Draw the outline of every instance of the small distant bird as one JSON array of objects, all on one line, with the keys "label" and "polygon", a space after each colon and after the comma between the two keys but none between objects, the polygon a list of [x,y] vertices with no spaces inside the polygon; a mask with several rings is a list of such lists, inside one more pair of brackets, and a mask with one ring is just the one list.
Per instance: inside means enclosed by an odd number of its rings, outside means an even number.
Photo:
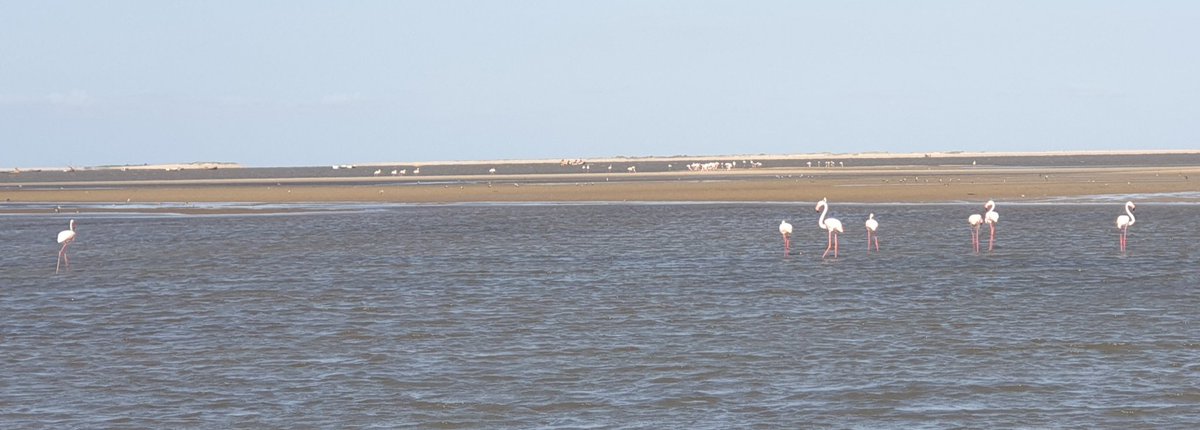
[{"label": "small distant bird", "polygon": [[75,220],[71,219],[69,223],[69,229],[59,232],[57,236],[57,242],[63,245],[62,246],[58,255],[58,261],[56,264],[56,274],[59,273],[60,265],[65,262],[65,266],[69,269],[69,259],[67,255],[67,248],[76,239],[75,224]]},{"label": "small distant bird", "polygon": [[494,168],[490,168],[489,170],[489,174],[494,174],[496,173],[496,169]]},{"label": "small distant bird", "polygon": [[980,243],[979,238],[980,228],[983,223],[983,216],[979,214],[971,214],[968,219],[969,224],[972,230],[972,241],[973,249],[977,254],[980,250]]},{"label": "small distant bird", "polygon": [[992,200],[990,200],[983,205],[987,212],[984,215],[984,222],[990,227],[989,247],[989,251],[993,250],[995,235],[995,225],[998,224],[999,214],[995,211],[996,203]]},{"label": "small distant bird", "polygon": [[790,237],[793,231],[793,226],[784,219],[779,226],[779,231],[783,238],[785,249],[785,255],[789,254],[790,250]]},{"label": "small distant bird", "polygon": [[823,253],[822,258],[825,258],[830,249],[834,250],[836,259],[838,256],[838,234],[844,232],[841,222],[834,218],[826,218],[828,210],[828,201],[824,198],[816,204],[815,210],[821,212],[818,224],[820,228],[827,230],[828,234],[828,244],[825,253]]},{"label": "small distant bird", "polygon": [[865,225],[867,232],[867,242],[868,246],[866,250],[870,251],[872,242],[874,238],[875,249],[878,253],[879,247],[877,234],[876,232],[879,226],[878,221],[874,219],[874,214],[871,213],[865,223]]},{"label": "small distant bird", "polygon": [[1119,243],[1121,252],[1124,252],[1126,248],[1128,228],[1136,222],[1133,212],[1136,208],[1136,205],[1131,201],[1127,201],[1125,204],[1125,210],[1126,214],[1118,216],[1116,220],[1116,225],[1120,232]]},{"label": "small distant bird", "polygon": [[374,175],[378,175],[382,174],[382,170],[380,169],[378,169],[373,172]]}]

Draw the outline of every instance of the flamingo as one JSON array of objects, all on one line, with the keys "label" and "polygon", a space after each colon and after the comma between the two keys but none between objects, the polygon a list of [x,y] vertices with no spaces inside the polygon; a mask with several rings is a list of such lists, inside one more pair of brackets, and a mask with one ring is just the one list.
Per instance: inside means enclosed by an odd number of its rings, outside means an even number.
[{"label": "flamingo", "polygon": [[979,235],[980,231],[980,227],[983,223],[983,217],[979,214],[973,214],[969,216],[968,221],[971,227],[973,233],[972,236],[972,242],[974,250],[977,254],[980,250]]},{"label": "flamingo", "polygon": [[793,231],[793,226],[784,219],[779,226],[779,231],[783,237],[785,248],[785,255],[788,255],[790,251],[790,237]]},{"label": "flamingo", "polygon": [[56,265],[56,274],[59,273],[60,266],[59,265],[64,262],[69,270],[69,259],[66,254],[68,246],[76,239],[75,224],[75,220],[71,219],[69,223],[69,229],[59,232],[57,236],[57,242],[63,245],[58,255],[59,259]]},{"label": "flamingo", "polygon": [[865,223],[865,225],[867,232],[867,239],[868,245],[867,249],[869,253],[871,247],[872,239],[874,237],[875,249],[878,253],[879,249],[878,239],[876,231],[878,228],[879,224],[877,220],[875,220],[873,212],[871,213]]},{"label": "flamingo", "polygon": [[989,251],[993,250],[995,235],[995,225],[998,224],[999,214],[995,211],[996,203],[992,200],[990,200],[985,203],[984,207],[987,211],[984,215],[984,222],[990,227],[989,247]]},{"label": "flamingo", "polygon": [[1116,220],[1116,225],[1120,232],[1120,251],[1125,252],[1127,241],[1127,232],[1129,227],[1133,225],[1136,221],[1133,212],[1136,208],[1136,205],[1131,201],[1127,201],[1124,206],[1126,214],[1118,216]]},{"label": "flamingo", "polygon": [[822,258],[825,258],[831,247],[835,253],[835,259],[838,255],[838,247],[837,234],[844,232],[841,222],[834,218],[826,218],[828,207],[827,199],[824,198],[816,204],[815,210],[821,212],[818,224],[819,227],[828,231],[828,244],[825,253],[823,253]]}]

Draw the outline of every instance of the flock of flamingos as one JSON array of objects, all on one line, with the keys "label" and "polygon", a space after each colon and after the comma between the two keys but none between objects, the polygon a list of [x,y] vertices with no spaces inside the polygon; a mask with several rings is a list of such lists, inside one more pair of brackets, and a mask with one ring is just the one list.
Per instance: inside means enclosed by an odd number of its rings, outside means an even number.
[{"label": "flock of flamingos", "polygon": [[[988,200],[984,205],[984,214],[971,214],[968,218],[968,222],[972,231],[972,243],[975,253],[980,252],[980,232],[982,225],[987,224],[990,231],[988,252],[993,250],[995,235],[995,226],[999,220],[999,214],[995,211],[996,203],[992,200]],[[838,255],[838,235],[844,231],[841,221],[835,218],[827,217],[829,205],[826,198],[824,198],[816,204],[815,210],[821,213],[817,225],[828,232],[828,245],[821,258],[825,258],[832,249],[835,259]],[[1124,252],[1126,248],[1128,228],[1136,222],[1133,212],[1137,206],[1131,201],[1127,201],[1124,206],[1125,214],[1116,217],[1116,227],[1120,230],[1119,245],[1120,250]],[[869,253],[873,245],[877,252],[879,248],[877,231],[879,224],[872,212],[864,223],[867,233],[867,249]],[[790,237],[793,231],[793,226],[784,219],[779,226],[779,231],[783,237],[785,255],[790,254]]]},{"label": "flock of flamingos", "polygon": [[[980,252],[980,243],[979,236],[982,224],[988,224],[990,231],[988,251],[992,251],[995,237],[995,225],[999,220],[999,214],[995,211],[996,203],[990,199],[984,205],[985,214],[972,214],[967,218],[973,233],[972,239],[975,252]],[[838,255],[838,234],[845,232],[839,219],[827,217],[829,205],[824,197],[816,206],[815,210],[821,212],[817,226],[828,231],[828,245],[821,258],[825,258],[832,249],[835,259]],[[59,273],[60,266],[65,265],[69,269],[68,246],[76,240],[75,219],[69,221],[69,229],[58,233],[57,242],[62,244],[56,265],[56,273]],[[1133,212],[1136,207],[1133,201],[1125,202],[1125,214],[1117,217],[1116,226],[1121,232],[1119,241],[1120,251],[1125,251],[1128,228],[1135,223]],[[865,222],[867,233],[867,248],[869,253],[873,243],[875,251],[879,251],[877,231],[879,225],[872,212]],[[783,238],[785,255],[790,253],[790,238],[794,227],[784,219],[778,227]]]}]

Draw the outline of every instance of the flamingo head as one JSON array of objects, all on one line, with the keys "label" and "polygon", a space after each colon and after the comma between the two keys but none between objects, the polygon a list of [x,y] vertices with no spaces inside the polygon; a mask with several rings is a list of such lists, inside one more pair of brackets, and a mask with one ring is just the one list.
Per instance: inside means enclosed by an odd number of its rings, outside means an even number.
[{"label": "flamingo head", "polygon": [[818,202],[815,208],[815,211],[820,212],[824,206],[825,207],[827,204],[827,200],[828,199],[824,198]]},{"label": "flamingo head", "polygon": [[1126,206],[1131,212],[1136,210],[1136,206],[1132,201],[1128,201],[1126,204]]},{"label": "flamingo head", "polygon": [[72,231],[76,230],[75,229],[75,224],[77,223],[73,219],[69,221],[69,229]]},{"label": "flamingo head", "polygon": [[874,214],[872,213],[869,214],[869,219],[874,219]]},{"label": "flamingo head", "polygon": [[984,205],[984,209],[989,211],[993,209],[995,206],[995,202],[992,200],[988,200]]}]

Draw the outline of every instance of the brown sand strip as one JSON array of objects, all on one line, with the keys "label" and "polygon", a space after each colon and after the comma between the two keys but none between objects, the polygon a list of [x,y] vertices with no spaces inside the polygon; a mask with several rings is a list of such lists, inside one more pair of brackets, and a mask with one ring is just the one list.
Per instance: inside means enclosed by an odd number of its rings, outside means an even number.
[{"label": "brown sand strip", "polygon": [[[99,189],[35,189],[31,186],[0,188],[0,201],[14,203],[176,203],[197,202],[326,203],[346,202],[381,203],[532,202],[711,201],[742,201],[787,202],[816,201],[823,197],[843,202],[934,202],[979,201],[991,198],[1017,201],[1071,196],[1200,192],[1200,167],[1140,168],[1036,168],[980,169],[964,168],[883,168],[850,170],[772,169],[699,175],[678,173],[612,175],[606,182],[602,175],[586,174],[573,175],[487,176],[457,177],[453,180],[486,181],[448,184],[418,184],[413,180],[382,184],[360,185],[292,178],[287,180],[269,180],[170,184],[110,183]],[[230,209],[195,209],[195,213],[228,213]],[[186,212],[175,207],[163,211]],[[1,206],[0,212],[15,212]]]}]

